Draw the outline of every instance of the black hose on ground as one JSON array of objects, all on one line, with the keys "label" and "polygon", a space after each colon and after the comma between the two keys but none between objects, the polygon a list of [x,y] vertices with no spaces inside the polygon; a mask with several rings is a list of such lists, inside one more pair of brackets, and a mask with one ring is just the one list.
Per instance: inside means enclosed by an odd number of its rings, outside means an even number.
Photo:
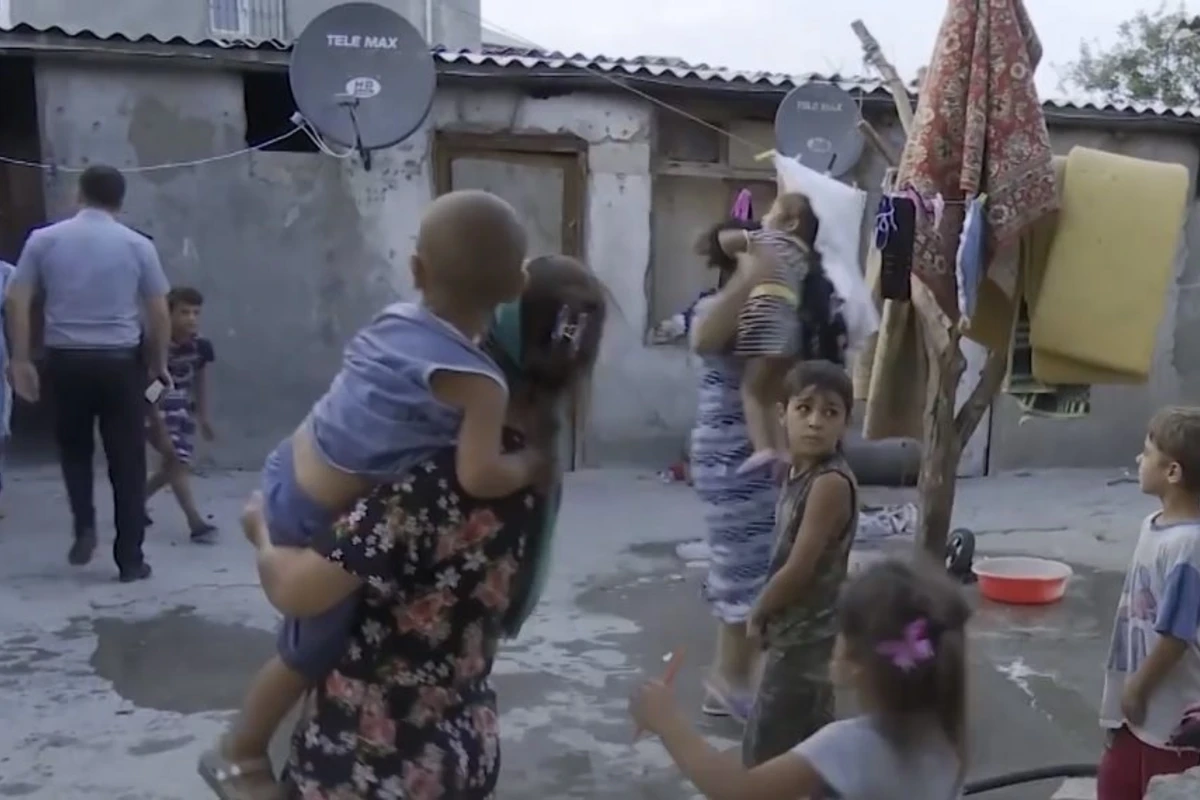
[{"label": "black hose on ground", "polygon": [[967,783],[964,787],[964,795],[973,795],[1013,786],[1055,779],[1080,778],[1095,778],[1098,770],[1096,764],[1075,764],[1054,766],[1022,771]]}]

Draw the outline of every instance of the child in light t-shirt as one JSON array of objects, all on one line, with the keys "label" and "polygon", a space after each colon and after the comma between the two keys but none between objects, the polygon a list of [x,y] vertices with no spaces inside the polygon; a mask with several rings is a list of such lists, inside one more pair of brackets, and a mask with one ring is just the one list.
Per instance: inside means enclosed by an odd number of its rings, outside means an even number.
[{"label": "child in light t-shirt", "polygon": [[1176,739],[1186,715],[1200,702],[1200,455],[1200,408],[1167,408],[1152,418],[1139,461],[1139,487],[1160,500],[1162,508],[1145,519],[1117,608],[1101,704],[1101,724],[1108,732],[1108,741],[1099,766],[1097,800],[1141,800],[1153,776],[1178,773],[1200,765],[1200,750],[1185,747]]},{"label": "child in light t-shirt", "polygon": [[657,734],[682,772],[706,798],[794,797],[815,800],[959,800],[964,772],[966,689],[965,627],[971,611],[960,589],[938,567],[891,560],[873,564],[848,582],[838,608],[839,633],[831,666],[833,681],[854,690],[864,714],[829,724],[791,750],[755,767],[745,767],[735,753],[719,754],[678,710],[669,686],[654,681],[642,687],[631,700],[631,712],[640,728]]}]

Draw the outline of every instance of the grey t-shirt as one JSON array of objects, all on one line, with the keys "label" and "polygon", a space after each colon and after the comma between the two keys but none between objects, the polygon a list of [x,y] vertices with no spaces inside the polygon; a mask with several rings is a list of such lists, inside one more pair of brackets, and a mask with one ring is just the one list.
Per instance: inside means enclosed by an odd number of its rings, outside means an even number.
[{"label": "grey t-shirt", "polygon": [[957,800],[962,796],[959,758],[952,744],[933,726],[927,734],[901,752],[888,740],[868,716],[860,716],[831,723],[794,748],[793,752],[807,760],[823,780],[828,790],[824,800]]},{"label": "grey t-shirt", "polygon": [[34,289],[40,286],[45,291],[45,320],[44,343],[47,348],[108,349],[137,347],[141,336],[143,300],[165,295],[170,288],[153,243],[101,210],[86,208],[70,218],[30,233],[16,266],[13,282]]}]

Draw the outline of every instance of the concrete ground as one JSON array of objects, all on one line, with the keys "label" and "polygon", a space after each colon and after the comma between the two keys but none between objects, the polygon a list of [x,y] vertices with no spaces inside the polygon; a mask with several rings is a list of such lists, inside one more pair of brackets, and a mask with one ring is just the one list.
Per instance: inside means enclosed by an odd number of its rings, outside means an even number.
[{"label": "concrete ground", "polygon": [[[5,477],[0,537],[0,798],[147,800],[198,800],[209,796],[193,770],[196,757],[228,721],[250,673],[270,654],[275,616],[258,589],[251,554],[234,525],[255,475],[215,474],[196,482],[202,504],[228,536],[216,547],[187,544],[180,516],[168,495],[155,500],[147,550],[156,573],[150,582],[120,586],[105,552],[82,570],[66,566],[69,520],[57,472],[39,467]],[[573,474],[569,482],[553,578],[537,615],[519,641],[506,645],[495,672],[501,699],[504,770],[500,797],[689,800],[696,795],[678,776],[655,740],[634,742],[625,710],[627,692],[645,672],[659,673],[664,651],[682,644],[689,653],[678,686],[692,708],[699,702],[699,682],[712,646],[712,625],[698,598],[699,573],[675,559],[673,544],[701,535],[700,510],[689,488],[629,470]],[[1069,471],[1010,475],[961,483],[955,523],[975,529],[983,554],[1026,553],[1062,558],[1078,568],[1066,601],[1050,609],[1025,611],[981,604],[974,626],[971,740],[973,778],[1056,763],[1095,761],[1100,738],[1095,719],[1101,666],[1116,596],[1140,520],[1152,504],[1113,472]],[[983,795],[996,800],[1093,797],[1089,784],[1056,781]],[[704,728],[719,745],[733,747],[739,734],[732,723],[706,721]],[[98,479],[101,519],[109,518],[106,485]],[[867,500],[896,500],[903,492],[870,491]]]}]

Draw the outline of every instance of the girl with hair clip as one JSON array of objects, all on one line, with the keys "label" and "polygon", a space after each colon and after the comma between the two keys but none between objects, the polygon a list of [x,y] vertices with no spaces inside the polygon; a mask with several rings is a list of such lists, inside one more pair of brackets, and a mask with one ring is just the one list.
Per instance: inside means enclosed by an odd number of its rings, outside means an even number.
[{"label": "girl with hair clip", "polygon": [[735,754],[719,754],[682,716],[668,687],[659,682],[647,683],[631,699],[631,713],[640,727],[658,735],[684,774],[708,800],[776,800],[780,798],[807,798],[815,800],[958,800],[965,772],[966,632],[970,609],[959,588],[931,564],[888,560],[871,565],[847,584],[838,609],[839,632],[831,666],[834,682],[855,692],[862,715],[831,723],[790,751],[754,768],[744,768]]}]

